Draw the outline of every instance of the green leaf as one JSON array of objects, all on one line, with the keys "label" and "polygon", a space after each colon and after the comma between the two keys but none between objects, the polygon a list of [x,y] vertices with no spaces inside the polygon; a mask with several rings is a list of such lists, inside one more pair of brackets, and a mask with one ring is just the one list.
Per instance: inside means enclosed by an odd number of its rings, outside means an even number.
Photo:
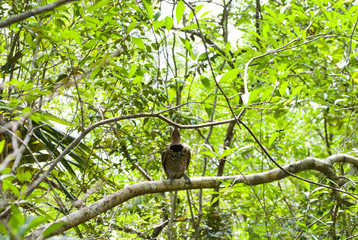
[{"label": "green leaf", "polygon": [[59,180],[59,179],[55,177],[56,182],[57,181],[61,188],[63,193],[67,196],[66,197],[72,201],[76,199],[72,194],[66,187],[63,183],[63,182]]},{"label": "green leaf", "polygon": [[220,154],[220,158],[223,158],[230,154],[234,151],[238,149],[236,148],[232,148],[234,149],[225,149],[221,155]]},{"label": "green leaf", "polygon": [[179,1],[176,8],[176,17],[177,23],[178,25],[181,20],[184,14],[185,8],[184,2],[183,1]]},{"label": "green leaf", "polygon": [[0,143],[0,152],[1,154],[4,148],[5,142],[5,140],[2,140]]},{"label": "green leaf", "polygon": [[264,25],[262,32],[262,34],[265,40],[268,40],[268,36],[271,36],[269,35],[270,31],[270,27],[267,23],[266,25]]},{"label": "green leaf", "polygon": [[214,158],[218,158],[215,149],[212,149],[210,145],[206,144],[205,145],[204,143],[203,148],[207,150],[208,151],[204,151],[199,154],[201,154],[214,157]]},{"label": "green leaf", "polygon": [[187,40],[187,39],[180,37],[179,37],[182,42],[187,50],[189,51],[190,55],[192,58],[193,59],[194,59],[193,50],[193,48],[190,42],[190,41]]},{"label": "green leaf", "polygon": [[186,30],[197,29],[197,24],[192,24],[187,26],[186,26],[180,30]]},{"label": "green leaf", "polygon": [[142,81],[143,76],[139,76],[141,75],[137,76],[133,79],[132,83],[135,84],[141,83]]},{"label": "green leaf", "polygon": [[202,55],[201,53],[197,59],[199,59],[196,61],[203,61],[207,60],[207,54],[206,53],[202,53]]},{"label": "green leaf", "polygon": [[242,71],[242,69],[240,69],[236,68],[236,69],[231,70],[227,72],[221,77],[220,82],[226,82],[226,81],[237,77],[238,73]]},{"label": "green leaf", "polygon": [[200,76],[200,80],[202,84],[203,84],[206,89],[210,89],[210,81],[207,77],[203,76]]},{"label": "green leaf", "polygon": [[275,12],[271,9],[269,8],[264,9],[274,18],[277,18],[277,16]]},{"label": "green leaf", "polygon": [[282,97],[286,94],[286,90],[288,86],[289,82],[287,81],[286,81],[282,83],[279,90],[280,94]]},{"label": "green leaf", "polygon": [[218,200],[221,196],[219,193],[218,196],[215,197],[210,204],[211,207],[215,202],[219,201]]},{"label": "green leaf", "polygon": [[329,55],[329,47],[328,47],[326,42],[321,39],[317,41],[317,46],[321,52],[325,55]]},{"label": "green leaf", "polygon": [[262,238],[260,235],[255,232],[251,230],[249,232],[249,236],[248,240],[261,240]]},{"label": "green leaf", "polygon": [[132,42],[138,46],[139,48],[144,49],[145,46],[144,43],[141,38],[132,37]]},{"label": "green leaf", "polygon": [[216,156],[213,152],[205,151],[203,152],[202,152],[199,154],[205,155],[216,158]]},{"label": "green leaf", "polygon": [[306,224],[302,223],[298,221],[295,221],[296,224],[300,226],[304,229],[306,230],[304,231],[307,231],[307,227]]},{"label": "green leaf", "polygon": [[276,133],[272,134],[269,140],[268,147],[272,145],[272,144],[276,139],[279,135],[279,132],[274,132]]},{"label": "green leaf", "polygon": [[53,233],[62,226],[65,225],[65,222],[60,222],[52,224],[45,229],[42,234],[43,237],[46,237]]},{"label": "green leaf", "polygon": [[[11,172],[11,168],[6,168],[1,171],[0,172],[2,174],[10,174]],[[2,179],[0,175],[0,181]]]},{"label": "green leaf", "polygon": [[[3,182],[3,185],[4,189],[6,187],[11,190],[11,192],[15,195],[13,196],[19,197],[19,190],[10,180],[9,182],[6,178],[6,181]],[[6,186],[4,186],[5,185],[6,183]]]},{"label": "green leaf", "polygon": [[28,230],[32,229],[30,228],[35,228],[46,221],[47,219],[47,217],[43,216],[39,216],[41,217],[36,217],[36,218],[31,220],[29,225]]},{"label": "green leaf", "polygon": [[97,75],[101,70],[101,68],[99,67],[95,67],[97,68],[93,69],[93,71],[92,71],[90,76],[92,80],[94,78],[96,77],[94,76],[98,76]]},{"label": "green leaf", "polygon": [[64,30],[62,34],[62,36],[63,38],[68,40],[73,39],[77,42],[75,43],[81,44],[81,39],[77,31],[76,31],[72,29],[70,30]]},{"label": "green leaf", "polygon": [[93,39],[89,41],[83,45],[83,50],[87,50],[94,47],[96,45],[98,41],[97,39]]},{"label": "green leaf", "polygon": [[27,218],[26,219],[24,223],[25,224],[20,225],[18,228],[17,236],[24,236],[28,230],[29,230],[31,226],[31,222],[37,218],[33,216],[31,216]]},{"label": "green leaf", "polygon": [[277,79],[277,71],[273,69],[269,68],[268,67],[267,71],[269,74],[269,78],[271,83],[274,84],[275,84],[275,83]]},{"label": "green leaf", "polygon": [[134,19],[127,28],[127,33],[128,33],[132,30],[137,26],[137,21]]},{"label": "green leaf", "polygon": [[205,106],[205,110],[209,118],[210,118],[210,117],[212,113],[213,108],[212,105],[206,104]]},{"label": "green leaf", "polygon": [[262,102],[272,97],[272,93],[274,89],[273,86],[267,86],[263,92],[260,98],[261,103]]},{"label": "green leaf", "polygon": [[144,1],[144,5],[148,15],[149,19],[152,19],[153,17],[153,9],[151,0],[144,0],[143,3]]},{"label": "green leaf", "polygon": [[87,21],[88,22],[89,22],[93,23],[97,25],[101,25],[101,21],[95,18],[89,16],[86,16],[82,18]]},{"label": "green leaf", "polygon": [[291,95],[294,96],[298,94],[300,94],[301,90],[305,87],[303,86],[299,86],[297,87],[293,90]]},{"label": "green leaf", "polygon": [[166,24],[162,21],[154,21],[153,26],[155,32],[158,28],[159,28],[165,25]]},{"label": "green leaf", "polygon": [[25,218],[22,214],[20,210],[19,210],[17,206],[12,205],[11,208],[12,215],[9,221],[9,223],[10,227],[14,229],[18,229],[19,226],[25,223]]},{"label": "green leaf", "polygon": [[130,70],[128,74],[128,78],[132,78],[132,77],[135,73],[137,69],[137,65],[133,64],[132,63]]},{"label": "green leaf", "polygon": [[160,11],[158,12],[154,15],[154,20],[157,21],[161,15],[161,12]]},{"label": "green leaf", "polygon": [[229,53],[231,49],[231,43],[229,42],[228,41],[225,45],[225,53],[228,54],[229,54]]},{"label": "green leaf", "polygon": [[[52,121],[63,125],[70,126],[71,124],[72,123],[66,120],[45,112],[46,113],[41,113],[41,114],[43,117],[43,121],[48,122],[46,123],[50,123],[50,121]],[[36,112],[32,114],[37,114]]]},{"label": "green leaf", "polygon": [[4,236],[1,235],[6,235],[8,234],[7,230],[3,224],[0,224],[0,240],[9,240],[9,238]]},{"label": "green leaf", "polygon": [[35,49],[36,48],[36,44],[33,40],[31,36],[32,35],[26,34],[25,39],[27,44],[28,43],[31,47],[31,48]]},{"label": "green leaf", "polygon": [[[196,14],[201,10],[204,5],[197,5],[199,6],[195,6],[195,12]],[[190,11],[188,19],[189,22],[194,16],[194,15],[193,11]],[[205,13],[203,14],[199,17],[198,16],[196,17],[201,18],[206,15]]]},{"label": "green leaf", "polygon": [[23,88],[23,90],[27,91],[28,90],[33,88],[33,83],[31,82],[27,83]]},{"label": "green leaf", "polygon": [[336,63],[340,62],[342,58],[344,55],[344,50],[345,52],[344,48],[339,48],[335,49],[332,53],[332,57],[334,62]]},{"label": "green leaf", "polygon": [[86,11],[89,13],[97,10],[105,5],[110,1],[107,0],[104,0],[100,1],[97,3],[87,8]]},{"label": "green leaf", "polygon": [[170,31],[173,25],[173,19],[172,18],[167,16],[166,18],[165,16],[165,26],[168,32],[169,31]]}]

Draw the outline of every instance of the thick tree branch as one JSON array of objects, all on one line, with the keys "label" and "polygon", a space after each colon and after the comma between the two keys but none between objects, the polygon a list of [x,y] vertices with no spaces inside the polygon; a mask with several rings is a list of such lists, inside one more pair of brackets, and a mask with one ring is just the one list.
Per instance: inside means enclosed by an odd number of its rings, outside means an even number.
[{"label": "thick tree branch", "polygon": [[[182,190],[192,189],[215,188],[223,186],[222,182],[231,182],[231,186],[240,183],[250,186],[273,182],[289,176],[285,171],[278,168],[260,173],[245,175],[228,176],[218,177],[201,177],[191,178],[191,183],[187,183],[184,179],[177,179],[172,182],[168,180],[160,181],[140,182],[125,188],[110,195],[105,196],[104,198],[90,205],[59,219],[54,222],[39,228],[26,236],[27,239],[38,238],[45,229],[53,224],[61,222],[65,224],[52,234],[56,235],[61,234],[67,230],[87,221],[103,213],[120,204],[140,195]],[[305,159],[288,165],[284,166],[285,170],[295,174],[307,170],[315,170],[321,172],[328,178],[333,181],[339,186],[341,186],[348,181],[346,178],[341,178],[337,176],[331,166],[337,162],[350,163],[358,167],[358,158],[356,157],[344,154],[337,155],[333,155],[323,160],[311,157]],[[336,189],[342,191],[344,190]]]},{"label": "thick tree branch", "polygon": [[0,28],[3,28],[8,26],[14,23],[19,22],[28,18],[42,13],[45,12],[51,11],[57,7],[58,7],[64,4],[74,1],[75,0],[59,0],[59,1],[48,4],[44,6],[39,7],[23,13],[13,16],[10,17],[4,20],[0,21]]}]

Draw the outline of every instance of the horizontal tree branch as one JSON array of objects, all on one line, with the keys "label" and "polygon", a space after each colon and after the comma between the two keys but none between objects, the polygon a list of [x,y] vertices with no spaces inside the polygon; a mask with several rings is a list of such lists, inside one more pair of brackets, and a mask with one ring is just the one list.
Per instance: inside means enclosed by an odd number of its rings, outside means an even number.
[{"label": "horizontal tree branch", "polygon": [[10,17],[4,20],[0,21],[0,28],[3,28],[17,22],[19,22],[28,18],[42,13],[45,12],[51,11],[57,7],[58,7],[64,4],[74,1],[75,0],[59,0],[59,1],[48,4],[37,8],[14,16],[10,16]]},{"label": "horizontal tree branch", "polygon": [[87,128],[75,139],[69,144],[67,148],[63,150],[59,156],[55,159],[45,173],[40,177],[32,184],[27,188],[26,196],[29,196],[39,185],[43,181],[49,176],[51,172],[55,167],[73,148],[77,146],[86,135],[96,128],[103,125],[123,120],[140,118],[151,117],[155,117],[159,118],[168,123],[179,128],[187,128],[185,129],[194,128],[199,128],[217,125],[221,125],[235,121],[235,118],[230,119],[221,121],[205,123],[206,124],[186,125],[182,125],[175,122],[167,118],[160,114],[156,113],[140,113],[136,114],[132,114],[103,120],[93,124]]},{"label": "horizontal tree branch", "polygon": [[[173,191],[193,189],[216,188],[223,187],[223,182],[231,183],[230,187],[235,184],[242,183],[246,185],[258,185],[273,182],[289,176],[287,173],[278,168],[264,172],[255,174],[215,177],[199,177],[191,178],[191,183],[186,182],[184,179],[178,179],[171,182],[168,180],[160,181],[140,182],[127,187],[112,194],[106,196],[102,199],[92,204],[61,218],[54,222],[41,227],[35,230],[26,236],[27,239],[38,238],[44,230],[53,224],[61,222],[65,224],[52,234],[58,235],[107,211],[133,198],[141,195]],[[356,157],[344,154],[337,154],[329,157],[323,160],[311,157],[284,166],[284,169],[295,174],[307,170],[315,170],[320,172],[340,186],[349,181],[347,178],[337,176],[332,168],[333,164],[337,162],[351,163],[358,168],[358,158]]]}]

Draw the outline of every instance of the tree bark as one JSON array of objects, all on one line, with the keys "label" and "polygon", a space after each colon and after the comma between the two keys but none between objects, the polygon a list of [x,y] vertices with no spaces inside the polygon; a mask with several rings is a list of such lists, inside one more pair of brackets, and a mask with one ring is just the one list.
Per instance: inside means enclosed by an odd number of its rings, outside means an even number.
[{"label": "tree bark", "polygon": [[[140,182],[127,187],[112,194],[106,196],[102,199],[88,206],[82,208],[59,219],[54,222],[41,227],[35,230],[26,236],[26,239],[31,239],[39,237],[45,229],[56,223],[63,223],[64,225],[57,229],[52,235],[58,235],[107,211],[120,204],[140,195],[190,189],[217,188],[223,186],[222,182],[231,182],[230,188],[236,184],[241,183],[252,186],[271,182],[279,180],[289,176],[285,171],[278,168],[266,172],[244,175],[216,177],[201,177],[191,178],[191,184],[183,179],[176,179],[172,182],[169,180],[160,181]],[[333,164],[339,162],[350,163],[358,168],[358,158],[356,157],[344,154],[333,155],[323,160],[311,157],[305,159],[300,161],[289,164],[283,167],[287,171],[294,174],[307,170],[315,170],[320,172],[340,186],[349,181],[347,178],[341,178],[337,176],[332,168]],[[333,190],[342,191],[339,188]],[[350,195],[357,199],[356,196]],[[332,189],[332,187],[326,186],[327,187]]]}]

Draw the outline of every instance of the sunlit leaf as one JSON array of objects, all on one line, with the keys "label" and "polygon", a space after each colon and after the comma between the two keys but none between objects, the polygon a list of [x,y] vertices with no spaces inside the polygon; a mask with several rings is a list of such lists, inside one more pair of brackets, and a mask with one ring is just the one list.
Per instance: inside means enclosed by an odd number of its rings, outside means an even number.
[{"label": "sunlit leaf", "polygon": [[205,88],[210,89],[210,81],[207,77],[201,76],[200,79],[201,82]]},{"label": "sunlit leaf", "polygon": [[17,206],[13,205],[11,205],[11,210],[12,214],[8,223],[12,228],[17,229],[20,225],[24,224],[25,220],[25,218]]},{"label": "sunlit leaf", "polygon": [[49,226],[43,231],[42,236],[44,237],[48,236],[53,233],[62,226],[66,224],[63,222],[57,222],[59,223],[54,223]]},{"label": "sunlit leaf", "polygon": [[149,18],[152,19],[153,17],[153,9],[151,0],[144,0],[143,2]]},{"label": "sunlit leaf", "polygon": [[167,31],[171,30],[171,29],[173,25],[173,19],[171,17],[167,16],[165,18],[165,24]]},{"label": "sunlit leaf", "polygon": [[242,71],[242,69],[234,69],[232,70],[231,70],[227,72],[221,77],[220,82],[224,82],[226,81],[237,77],[238,73]]},{"label": "sunlit leaf", "polygon": [[185,8],[184,2],[183,1],[179,1],[176,7],[176,17],[177,23],[178,25],[181,20],[184,14]]},{"label": "sunlit leaf", "polygon": [[132,64],[130,70],[128,74],[128,78],[132,78],[132,77],[135,73],[137,69],[137,65],[133,64],[133,66]]},{"label": "sunlit leaf", "polygon": [[0,154],[3,150],[5,145],[5,140],[2,140],[0,143]]},{"label": "sunlit leaf", "polygon": [[137,45],[139,48],[144,49],[145,45],[144,47],[144,43],[141,38],[132,37],[132,39],[133,43]]},{"label": "sunlit leaf", "polygon": [[128,33],[133,30],[136,26],[137,25],[137,21],[134,19],[127,28],[127,33]]},{"label": "sunlit leaf", "polygon": [[268,147],[271,146],[276,139],[279,135],[279,134],[280,133],[276,132],[270,136],[268,144]]},{"label": "sunlit leaf", "polygon": [[164,21],[154,21],[153,25],[154,31],[165,25]]},{"label": "sunlit leaf", "polygon": [[197,24],[192,24],[187,26],[186,26],[180,30],[186,30],[197,29]]},{"label": "sunlit leaf", "polygon": [[86,9],[88,13],[91,12],[95,11],[104,6],[107,4],[108,4],[109,1],[107,0],[102,0],[91,6]]}]

